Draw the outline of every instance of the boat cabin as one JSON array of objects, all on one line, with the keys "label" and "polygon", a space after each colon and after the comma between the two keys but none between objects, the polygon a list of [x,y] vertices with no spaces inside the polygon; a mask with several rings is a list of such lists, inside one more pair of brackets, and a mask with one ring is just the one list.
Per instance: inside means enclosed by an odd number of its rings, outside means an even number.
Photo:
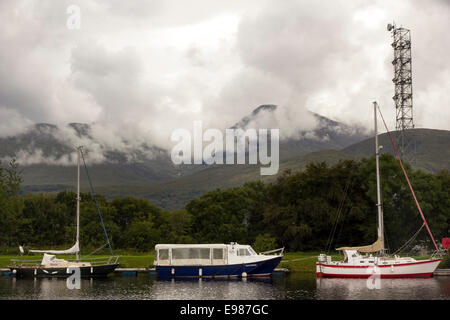
[{"label": "boat cabin", "polygon": [[250,245],[240,245],[236,243],[232,243],[230,244],[157,244],[155,247],[155,257],[154,266],[170,266],[221,265],[235,264],[245,262],[253,262],[259,255],[252,249]]}]

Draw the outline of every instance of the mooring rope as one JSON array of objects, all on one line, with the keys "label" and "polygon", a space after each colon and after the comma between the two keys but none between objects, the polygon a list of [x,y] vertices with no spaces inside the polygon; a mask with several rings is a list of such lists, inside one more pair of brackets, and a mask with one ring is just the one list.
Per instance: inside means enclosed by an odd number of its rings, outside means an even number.
[{"label": "mooring rope", "polygon": [[282,260],[281,262],[291,262],[305,260],[315,258],[317,258],[317,256],[312,256],[308,257],[302,258],[290,260],[284,260],[284,261]]}]

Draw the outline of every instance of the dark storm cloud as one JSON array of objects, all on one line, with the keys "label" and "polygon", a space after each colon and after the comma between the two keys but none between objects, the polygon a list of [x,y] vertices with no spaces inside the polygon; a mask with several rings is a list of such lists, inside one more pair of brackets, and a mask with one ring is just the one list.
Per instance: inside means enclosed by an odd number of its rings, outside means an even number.
[{"label": "dark storm cloud", "polygon": [[[365,1],[361,0],[315,1],[214,1],[200,0],[183,2],[171,0],[147,1],[23,1],[0,1],[0,135],[13,134],[14,130],[34,122],[66,123],[71,122],[97,123],[97,137],[109,145],[123,146],[117,135],[128,140],[151,141],[160,146],[168,146],[171,130],[182,127],[190,128],[193,120],[202,120],[211,127],[224,128],[237,122],[260,104],[272,103],[280,106],[274,121],[289,135],[314,124],[306,110],[310,110],[347,123],[357,123],[371,128],[371,113],[367,111],[373,99],[378,99],[388,118],[393,120],[392,47],[386,24],[393,20],[411,29],[413,38],[414,98],[416,123],[420,126],[449,129],[450,47],[447,31],[450,27],[449,1]],[[67,8],[72,3],[81,8],[81,30],[72,31],[66,27]],[[260,119],[260,125],[265,125],[274,119]]]}]

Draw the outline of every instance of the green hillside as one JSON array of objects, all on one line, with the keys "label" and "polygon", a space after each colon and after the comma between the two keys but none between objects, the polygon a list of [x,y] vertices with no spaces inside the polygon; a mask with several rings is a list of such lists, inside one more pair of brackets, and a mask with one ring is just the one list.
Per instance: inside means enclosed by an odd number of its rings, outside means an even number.
[{"label": "green hillside", "polygon": [[[238,186],[248,181],[261,180],[265,182],[271,182],[285,170],[297,171],[304,169],[307,163],[324,161],[332,165],[343,159],[370,157],[374,154],[374,139],[370,138],[344,148],[339,151],[329,149],[340,149],[339,143],[335,142],[326,150],[307,152],[316,148],[325,148],[327,144],[315,145],[316,141],[284,141],[280,143],[280,165],[278,175],[270,176],[260,176],[260,165],[189,165],[175,166],[167,155],[162,155],[148,161],[133,163],[122,161],[111,162],[90,165],[87,158],[89,171],[97,193],[105,195],[109,199],[122,196],[133,196],[145,198],[160,207],[170,209],[181,208],[191,199],[199,196],[210,190]],[[413,167],[428,172],[435,173],[442,169],[450,170],[450,131],[427,129],[415,129],[409,132],[416,142],[415,162],[412,163]],[[22,192],[55,192],[67,189],[75,190],[76,178],[76,166],[34,164],[21,167],[24,179],[22,186]],[[383,146],[382,153],[394,153],[387,134],[381,134],[379,143]],[[88,191],[88,182],[83,169],[81,179],[81,191]],[[1,143],[11,147],[10,141],[3,139]],[[120,160],[116,153],[115,160]],[[50,148],[51,144],[46,144]]]},{"label": "green hillside", "polygon": [[[416,169],[421,169],[427,172],[436,173],[440,170],[445,169],[450,170],[450,131],[446,130],[424,129],[415,129],[407,132],[407,138],[415,142],[415,150],[414,157],[415,161],[411,161],[411,165]],[[368,157],[374,154],[374,138],[370,138],[345,148],[341,151],[349,155],[357,158]],[[394,154],[392,145],[387,134],[386,133],[379,136],[379,144],[383,146],[382,153],[389,153]],[[397,132],[393,132],[392,135],[395,140]],[[405,157],[407,162],[409,158]]]},{"label": "green hillside", "polygon": [[329,165],[333,165],[342,159],[350,159],[351,157],[339,151],[333,150],[325,150],[311,153],[304,156],[289,159],[281,162],[279,168],[278,174],[271,176],[260,176],[260,165],[213,165],[191,175],[182,177],[171,181],[150,185],[117,185],[97,188],[98,192],[106,195],[111,198],[123,196],[132,194],[132,195],[145,198],[157,205],[168,209],[181,208],[191,199],[199,196],[206,192],[219,188],[225,188],[237,186],[249,181],[261,180],[264,182],[270,182],[275,180],[283,171],[287,170],[298,171],[304,169],[308,163],[326,161]]}]

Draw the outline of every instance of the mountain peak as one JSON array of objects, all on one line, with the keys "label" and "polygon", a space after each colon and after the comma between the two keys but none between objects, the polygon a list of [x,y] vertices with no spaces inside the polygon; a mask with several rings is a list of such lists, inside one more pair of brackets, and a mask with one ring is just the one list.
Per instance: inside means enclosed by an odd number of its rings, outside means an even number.
[{"label": "mountain peak", "polygon": [[263,104],[254,109],[250,115],[243,118],[241,120],[231,127],[231,129],[244,128],[254,119],[261,113],[264,112],[273,112],[277,109],[277,105],[269,104]]},{"label": "mountain peak", "polygon": [[69,123],[68,126],[72,128],[76,133],[78,137],[89,136],[90,126],[89,124],[83,123]]},{"label": "mountain peak", "polygon": [[58,129],[56,125],[48,123],[38,123],[34,124],[34,129],[40,131],[38,132],[47,131],[52,131]]},{"label": "mountain peak", "polygon": [[256,115],[260,112],[263,111],[267,111],[271,112],[277,109],[277,105],[271,104],[263,104],[265,105],[261,105],[253,110],[252,113],[252,115]]}]

